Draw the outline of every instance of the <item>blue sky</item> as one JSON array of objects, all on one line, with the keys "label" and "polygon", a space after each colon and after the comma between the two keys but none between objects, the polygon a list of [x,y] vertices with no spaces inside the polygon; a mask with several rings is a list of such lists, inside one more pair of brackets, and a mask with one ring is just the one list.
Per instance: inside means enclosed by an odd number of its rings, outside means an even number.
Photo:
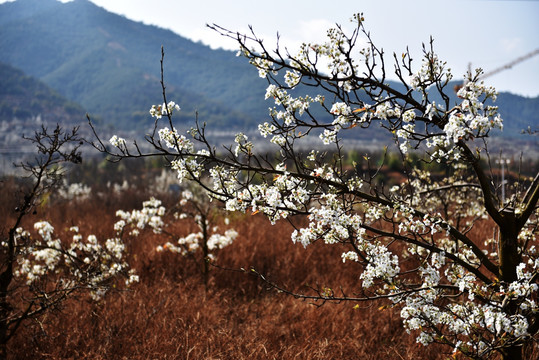
[{"label": "blue sky", "polygon": [[[353,13],[363,12],[374,42],[389,54],[393,52],[402,53],[408,46],[414,58],[419,60],[421,53],[421,45],[428,42],[431,35],[435,38],[435,48],[441,59],[445,60],[457,78],[461,78],[470,62],[474,67],[482,67],[486,72],[503,66],[517,58],[539,48],[539,1],[522,1],[458,0],[454,1],[424,0],[361,0],[329,1],[312,0],[308,1],[276,0],[261,2],[249,0],[224,1],[220,0],[175,1],[168,0],[91,0],[95,4],[134,20],[167,28],[183,36],[216,47],[236,49],[236,43],[218,35],[206,27],[206,23],[216,23],[232,30],[246,31],[251,24],[259,36],[265,38],[268,44],[274,42],[276,33],[280,34],[282,43],[292,48],[305,41],[322,41],[327,28],[339,23],[349,27],[349,20]],[[539,54],[484,81],[494,86],[501,91],[507,91],[528,96],[539,96]]]}]

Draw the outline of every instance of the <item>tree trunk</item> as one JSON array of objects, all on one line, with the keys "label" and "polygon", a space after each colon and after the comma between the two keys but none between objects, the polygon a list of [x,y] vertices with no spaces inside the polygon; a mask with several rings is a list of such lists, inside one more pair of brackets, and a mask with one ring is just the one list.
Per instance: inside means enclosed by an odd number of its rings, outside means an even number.
[{"label": "tree trunk", "polygon": [[8,331],[7,319],[9,318],[10,312],[10,307],[7,301],[7,291],[12,279],[12,267],[8,265],[8,267],[0,276],[0,360],[4,360],[7,359],[7,353]]},{"label": "tree trunk", "polygon": [[[501,282],[508,284],[518,279],[516,269],[521,262],[521,257],[518,250],[518,234],[519,230],[517,225],[517,221],[514,212],[510,209],[505,209],[502,214],[504,222],[500,227],[500,237],[498,253],[499,257],[499,278]],[[523,346],[520,344],[504,348],[501,352],[503,360],[522,360],[522,356]],[[504,311],[509,315],[514,315],[518,310],[518,305],[511,302],[508,303]]]},{"label": "tree trunk", "polygon": [[206,294],[208,290],[209,272],[209,258],[208,239],[209,241],[207,225],[206,221],[207,217],[204,215],[202,218],[202,222],[203,238],[202,242],[203,258],[202,270],[205,289]]},{"label": "tree trunk", "polygon": [[518,251],[518,232],[515,213],[506,209],[503,213],[503,224],[499,227],[500,233],[500,239],[498,252],[499,258],[499,280],[508,283],[510,283],[517,280],[516,268],[521,261]]},{"label": "tree trunk", "polygon": [[521,360],[523,359],[522,354],[523,347],[521,346],[513,346],[503,349],[502,354],[502,359],[505,360]]},{"label": "tree trunk", "polygon": [[14,227],[11,228],[9,232],[8,243],[8,253],[4,265],[5,268],[0,275],[0,360],[4,360],[7,359],[7,343],[9,338],[8,319],[11,314],[11,307],[8,301],[8,290],[13,278],[13,267],[15,247],[15,232],[22,218],[22,215],[20,215]]}]

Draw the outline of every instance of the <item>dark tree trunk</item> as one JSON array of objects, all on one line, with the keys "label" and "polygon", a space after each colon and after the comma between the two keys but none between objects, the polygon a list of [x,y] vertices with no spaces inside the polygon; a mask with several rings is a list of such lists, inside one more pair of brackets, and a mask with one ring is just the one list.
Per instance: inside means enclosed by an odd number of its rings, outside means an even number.
[{"label": "dark tree trunk", "polygon": [[[503,223],[500,227],[499,260],[499,279],[504,283],[508,284],[518,279],[516,269],[522,260],[518,250],[518,234],[519,230],[514,212],[508,209],[503,212]],[[521,360],[523,347],[520,345],[509,346],[501,351],[503,360]],[[505,310],[508,315],[514,315],[518,309],[518,305],[511,302],[508,303]]]},{"label": "dark tree trunk", "polygon": [[7,269],[0,275],[0,360],[5,360],[7,357],[7,344],[9,335],[8,332],[8,325],[7,321],[9,317],[10,313],[10,306],[7,300],[8,288],[11,282],[12,278],[12,266],[8,265]]},{"label": "dark tree trunk", "polygon": [[518,251],[518,234],[519,230],[517,227],[517,221],[513,212],[508,211],[504,211],[503,215],[504,217],[504,223],[499,227],[500,232],[499,255],[499,279],[504,282],[509,283],[517,280],[516,268],[521,261],[521,258]]},{"label": "dark tree trunk", "polygon": [[[7,357],[7,343],[10,337],[8,325],[8,320],[11,314],[11,306],[8,301],[8,290],[13,278],[13,267],[15,248],[15,232],[22,218],[23,212],[18,218],[15,225],[11,228],[9,232],[7,254],[3,271],[0,275],[0,360],[5,360]],[[28,206],[28,202],[25,205],[26,208]]]},{"label": "dark tree trunk", "polygon": [[523,347],[521,346],[512,346],[508,348],[505,348],[502,352],[502,359],[505,360],[523,360],[522,353]]},{"label": "dark tree trunk", "polygon": [[205,289],[206,293],[208,291],[209,271],[209,260],[208,237],[208,233],[207,224],[206,222],[207,218],[204,214],[202,217],[202,223],[203,237],[202,241],[203,259],[202,270]]}]

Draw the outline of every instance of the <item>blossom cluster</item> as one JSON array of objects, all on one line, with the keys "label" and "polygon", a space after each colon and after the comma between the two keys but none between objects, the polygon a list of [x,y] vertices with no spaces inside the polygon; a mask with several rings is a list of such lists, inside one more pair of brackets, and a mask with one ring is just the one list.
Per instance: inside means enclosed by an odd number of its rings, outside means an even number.
[{"label": "blossom cluster", "polygon": [[[400,272],[399,259],[381,242],[372,240],[368,235],[363,225],[365,220],[360,214],[347,211],[341,200],[336,194],[328,193],[320,196],[319,206],[309,209],[309,223],[308,227],[297,229],[292,234],[292,241],[301,243],[304,247],[321,238],[326,244],[347,243],[352,241],[356,250],[343,253],[342,257],[343,261],[360,261],[358,252],[362,253],[361,260],[366,266],[360,276],[364,288],[372,287],[376,279],[381,279],[390,283]],[[379,217],[373,213],[370,222]]]},{"label": "blossom cluster", "polygon": [[457,93],[458,97],[463,99],[460,105],[456,106],[450,114],[448,122],[444,128],[446,138],[456,144],[460,139],[467,140],[474,137],[481,137],[487,135],[490,130],[496,128],[503,129],[503,125],[502,120],[495,106],[485,106],[485,102],[489,99],[496,100],[496,91],[491,87],[486,87],[483,81],[479,82],[475,82],[469,81]]},{"label": "blossom cluster", "polygon": [[160,141],[164,142],[168,148],[175,149],[179,151],[193,152],[194,148],[193,143],[183,135],[179,135],[176,129],[171,130],[167,127],[160,129],[158,133]]},{"label": "blossom cluster", "polygon": [[[177,219],[192,219],[198,227],[200,231],[191,233],[184,237],[179,237],[175,243],[169,242],[159,246],[155,249],[159,252],[166,250],[184,255],[195,253],[201,249],[205,252],[203,255],[206,259],[214,260],[216,251],[228,246],[237,238],[238,234],[236,230],[232,229],[228,229],[223,233],[219,233],[219,226],[212,224],[216,221],[212,215],[215,209],[212,207],[206,195],[202,193],[197,189],[199,191],[193,192],[189,190],[183,190],[179,204],[181,212],[174,213]],[[229,224],[228,218],[224,218],[225,225]]]},{"label": "blossom cluster", "polygon": [[214,189],[221,193],[228,194],[224,199],[227,211],[238,211],[245,212],[250,209],[253,212],[261,212],[267,215],[273,223],[281,218],[286,218],[291,211],[300,209],[304,207],[309,198],[309,191],[305,188],[308,184],[307,180],[302,180],[290,175],[284,164],[279,164],[275,169],[276,172],[271,183],[263,182],[260,184],[250,184],[245,188],[238,187],[236,181],[237,172],[226,171],[218,167],[211,169],[210,174],[213,180]]},{"label": "blossom cluster", "polygon": [[271,60],[264,58],[260,57],[257,57],[250,59],[250,63],[256,67],[258,68],[260,78],[265,78],[268,74],[269,73],[275,73],[274,66],[273,62]]},{"label": "blossom cluster", "polygon": [[[436,149],[430,154],[432,159],[439,160],[445,158],[458,160],[461,156],[460,149],[456,146],[459,142],[487,136],[492,129],[503,129],[503,121],[499,114],[497,106],[486,105],[488,101],[496,101],[497,94],[494,88],[486,86],[483,81],[470,78],[458,91],[457,95],[461,102],[452,108],[448,109],[434,101],[427,103],[423,116],[432,122],[434,118],[443,119],[443,134],[429,137],[426,143],[426,147]],[[429,53],[425,55],[421,69],[412,76],[411,83],[412,88],[421,92],[424,99],[428,96],[428,87],[437,82],[451,80],[452,76],[449,69],[445,70],[445,63],[441,62],[435,54]],[[404,143],[408,144],[409,135],[413,133],[414,128],[403,128],[397,135],[404,139]],[[404,125],[409,127],[412,125]]]},{"label": "blossom cluster", "polygon": [[[198,232],[196,233],[192,233],[184,237],[180,237],[175,244],[170,242],[165,243],[163,246],[159,246],[155,249],[159,252],[166,250],[184,255],[198,251],[201,247],[201,243],[204,241],[204,236],[202,232]],[[214,261],[215,256],[214,252],[232,244],[235,239],[237,238],[238,234],[234,229],[228,229],[222,234],[216,233],[219,229],[216,227],[213,228],[214,234],[210,235],[206,242],[209,251],[208,258]]]},{"label": "blossom cluster", "polygon": [[180,106],[173,101],[171,101],[167,104],[163,103],[162,105],[152,105],[152,106],[149,112],[151,116],[156,118],[159,119],[163,116],[170,116],[172,115],[174,111],[180,111]]},{"label": "blossom cluster", "polygon": [[423,58],[421,67],[416,73],[411,76],[410,80],[410,84],[412,88],[425,94],[427,90],[427,88],[436,83],[442,81],[446,82],[451,80],[453,77],[451,73],[451,70],[446,68],[447,63],[438,58],[437,54],[428,51]]},{"label": "blossom cluster", "polygon": [[[454,344],[455,349],[459,349],[484,356],[505,341],[508,337],[521,338],[529,336],[527,315],[536,313],[539,309],[535,300],[537,296],[538,285],[529,281],[532,273],[524,271],[520,272],[517,280],[505,286],[501,286],[495,290],[485,285],[478,285],[477,279],[456,264],[444,268],[445,261],[437,262],[438,257],[433,257],[431,263],[422,270],[422,275],[425,281],[424,287],[400,300],[404,300],[405,304],[400,313],[407,331],[416,330],[420,332],[416,340],[426,346],[440,337],[435,329],[443,327],[457,338],[465,337],[470,340],[464,342],[460,340]],[[444,272],[445,277],[461,291],[467,294],[470,301],[454,303],[444,305],[437,300],[441,292],[435,288],[443,275],[439,273]],[[503,304],[510,300],[520,304],[520,312],[512,315],[503,310]],[[473,301],[475,295],[490,299],[487,303]],[[533,264],[533,273],[538,273],[537,265]],[[520,263],[519,269],[527,268],[526,264]]]},{"label": "blossom cluster", "polygon": [[115,223],[114,228],[119,234],[123,233],[126,226],[134,228],[130,231],[130,235],[138,235],[140,230],[144,229],[147,226],[151,228],[155,233],[160,233],[164,225],[162,218],[165,214],[166,208],[161,205],[161,201],[152,197],[151,199],[143,202],[143,207],[140,211],[136,209],[130,212],[118,210],[115,215],[121,219]]},{"label": "blossom cluster", "polygon": [[[17,248],[17,260],[13,276],[25,280],[27,285],[32,286],[39,283],[43,283],[48,275],[54,274],[54,278],[60,279],[57,283],[57,293],[79,289],[88,289],[95,300],[101,298],[109,288],[111,282],[119,275],[125,273],[129,275],[126,281],[126,286],[138,281],[138,277],[129,267],[125,260],[125,246],[120,238],[110,238],[101,243],[95,235],[90,235],[85,238],[79,233],[79,228],[74,226],[69,229],[73,234],[71,241],[63,241],[54,237],[54,229],[52,225],[44,220],[34,223],[34,229],[40,237],[33,237],[30,232],[20,228],[16,229],[15,244]],[[29,243],[33,244],[30,246],[22,246]]]},{"label": "blossom cluster", "polygon": [[[325,96],[319,95],[312,97],[308,95],[295,97],[290,94],[287,90],[274,84],[269,84],[266,90],[265,99],[273,98],[274,102],[276,106],[269,109],[269,113],[275,123],[273,124],[265,123],[259,126],[260,134],[264,137],[274,135],[271,142],[280,146],[284,146],[284,139],[288,132],[299,126],[297,119],[305,114],[311,107],[313,103],[323,104]],[[280,111],[278,107],[284,108]]]},{"label": "blossom cluster", "polygon": [[181,183],[186,179],[198,178],[201,176],[204,169],[202,163],[198,162],[196,156],[191,157],[186,159],[182,157],[172,161],[171,164],[171,169],[176,171],[178,182]]},{"label": "blossom cluster", "polygon": [[[369,47],[360,50],[359,55],[359,61],[349,56],[348,55],[354,46],[354,39],[349,39],[340,27],[337,27],[328,29],[326,35],[327,41],[321,44],[305,43],[301,45],[300,50],[293,58],[292,65],[303,70],[307,69],[308,71],[316,72],[316,66],[322,64],[327,69],[327,73],[333,78],[344,91],[349,92],[355,88],[355,84],[351,79],[354,74],[360,73],[359,62],[368,62],[372,55]],[[361,23],[360,18],[354,18],[353,21]]]},{"label": "blossom cluster", "polygon": [[125,139],[116,135],[113,135],[110,139],[109,141],[111,145],[121,150],[126,149],[127,144]]},{"label": "blossom cluster", "polygon": [[65,180],[63,186],[58,189],[58,195],[62,198],[66,200],[76,200],[80,201],[83,200],[88,199],[91,193],[91,188],[88,186],[81,183],[74,183],[68,184]]},{"label": "blossom cluster", "polygon": [[235,135],[235,139],[234,141],[237,145],[235,149],[234,154],[235,156],[239,156],[240,152],[248,155],[252,154],[253,148],[253,143],[249,141],[248,140],[248,136],[240,132]]}]

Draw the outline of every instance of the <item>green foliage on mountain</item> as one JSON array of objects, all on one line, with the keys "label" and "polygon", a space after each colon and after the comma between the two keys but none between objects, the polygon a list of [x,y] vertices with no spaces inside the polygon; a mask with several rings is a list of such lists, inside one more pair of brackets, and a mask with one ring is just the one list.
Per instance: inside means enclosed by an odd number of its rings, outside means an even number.
[{"label": "green foliage on mountain", "polygon": [[6,64],[0,63],[0,122],[10,121],[15,118],[23,120],[40,116],[43,121],[57,121],[67,123],[73,123],[84,119],[85,111],[80,105],[65,98],[39,80],[26,75],[20,70]]},{"label": "green foliage on mountain", "polygon": [[162,102],[160,83],[160,68],[161,46],[165,49],[165,66],[168,97],[180,103],[183,109],[182,116],[193,120],[197,109],[200,119],[220,127],[241,127],[252,120],[263,105],[264,83],[255,78],[249,65],[235,57],[231,51],[214,50],[181,37],[170,31],[137,23],[106,11],[85,0],[79,0],[63,4],[54,0],[19,0],[15,2],[0,5],[0,60],[18,67],[27,73],[42,80],[61,94],[83,105],[92,116],[99,115],[117,127],[131,129],[151,123],[149,116],[144,116],[151,105]]},{"label": "green foliage on mountain", "polygon": [[508,136],[513,137],[529,129],[533,131],[539,131],[539,97],[531,98],[523,97],[509,93],[500,93],[495,105],[499,107],[500,114],[504,121],[504,136]]},{"label": "green foliage on mountain", "polygon": [[[266,83],[244,59],[236,57],[234,51],[214,50],[199,43],[195,43],[165,29],[131,21],[123,17],[106,11],[87,0],[77,0],[63,4],[55,0],[19,0],[0,5],[0,61],[21,69],[26,73],[43,81],[63,96],[82,105],[93,118],[100,117],[104,123],[123,129],[147,129],[153,123],[148,114],[149,106],[162,102],[160,79],[161,45],[165,50],[165,77],[168,99],[176,101],[182,108],[178,122],[192,124],[196,111],[200,120],[218,129],[235,129],[256,128],[256,124],[267,117],[267,108],[273,104],[264,100]],[[539,98],[529,99],[509,94],[500,94],[498,104],[509,128],[524,129],[530,124],[534,130],[539,122]]]}]

